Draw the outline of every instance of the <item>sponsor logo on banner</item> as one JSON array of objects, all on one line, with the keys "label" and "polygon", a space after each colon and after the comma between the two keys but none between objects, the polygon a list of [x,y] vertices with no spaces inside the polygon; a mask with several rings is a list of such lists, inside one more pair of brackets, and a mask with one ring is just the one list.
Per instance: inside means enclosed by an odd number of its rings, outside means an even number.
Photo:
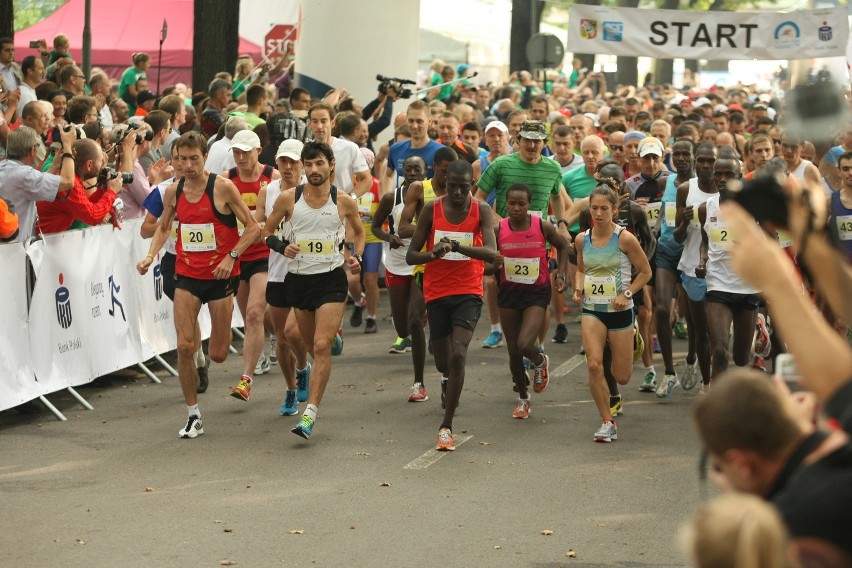
[{"label": "sponsor logo on banner", "polygon": [[818,37],[820,41],[831,41],[833,36],[833,29],[828,23],[824,21],[822,26],[818,30]]},{"label": "sponsor logo on banner", "polygon": [[598,24],[597,20],[589,19],[581,19],[580,24],[580,34],[583,39],[594,39],[597,35],[597,30]]},{"label": "sponsor logo on banner", "polygon": [[792,21],[785,21],[778,25],[775,30],[774,35],[775,45],[776,49],[792,49],[800,47],[800,31],[798,25]]},{"label": "sponsor logo on banner", "polygon": [[116,305],[121,311],[122,320],[127,321],[125,316],[124,309],[122,304],[119,300],[117,296],[121,289],[120,285],[117,284],[114,279],[114,275],[109,277],[109,283],[111,294],[111,307],[108,311],[110,316],[115,317],[115,311]]},{"label": "sponsor logo on banner", "polygon": [[159,262],[153,266],[154,286],[154,294],[155,300],[159,302],[162,299],[164,290],[163,289],[163,280],[161,264]]},{"label": "sponsor logo on banner", "polygon": [[71,326],[72,320],[72,316],[70,300],[70,292],[67,288],[63,286],[64,282],[64,277],[62,273],[60,273],[58,279],[60,285],[56,290],[55,294],[57,318],[59,324],[63,329],[67,329]]},{"label": "sponsor logo on banner", "polygon": [[623,22],[617,21],[603,21],[603,40],[608,41],[619,42],[623,41],[623,36],[624,26]]}]

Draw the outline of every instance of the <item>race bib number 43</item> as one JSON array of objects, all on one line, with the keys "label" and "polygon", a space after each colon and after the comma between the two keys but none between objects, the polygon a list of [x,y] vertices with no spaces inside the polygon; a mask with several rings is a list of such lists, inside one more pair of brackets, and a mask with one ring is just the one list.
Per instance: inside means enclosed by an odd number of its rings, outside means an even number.
[{"label": "race bib number 43", "polygon": [[180,232],[182,248],[185,252],[203,252],[216,250],[216,239],[213,223],[206,223],[204,224],[180,224]]},{"label": "race bib number 43", "polygon": [[852,240],[852,215],[846,215],[842,216],[836,216],[836,222],[840,240],[849,241],[847,240]]},{"label": "race bib number 43", "polygon": [[504,260],[504,272],[506,280],[510,282],[524,284],[532,284],[536,282],[539,276],[540,260],[536,258],[510,258],[506,257]]},{"label": "race bib number 43", "polygon": [[584,292],[585,298],[589,303],[596,304],[609,304],[616,298],[616,279],[614,276],[602,277],[592,277],[587,275],[584,280]]},{"label": "race bib number 43", "polygon": [[[465,246],[469,247],[473,245],[473,233],[469,232],[458,232],[435,230],[435,243],[445,238],[459,242],[460,246]],[[442,257],[444,260],[459,261],[469,260],[469,257],[457,252],[448,252]]]}]

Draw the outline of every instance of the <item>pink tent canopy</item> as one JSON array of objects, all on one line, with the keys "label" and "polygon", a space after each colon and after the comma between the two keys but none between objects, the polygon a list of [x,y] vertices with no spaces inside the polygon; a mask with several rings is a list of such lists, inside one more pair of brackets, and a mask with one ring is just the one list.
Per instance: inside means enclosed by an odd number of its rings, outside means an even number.
[{"label": "pink tent canopy", "polygon": [[[194,0],[147,0],[143,2],[117,2],[113,0],[91,0],[92,65],[103,68],[112,78],[119,78],[124,70],[132,65],[131,58],[133,52],[148,52],[153,62],[148,72],[150,90],[156,89],[159,42],[163,19],[168,21],[167,38],[163,46],[161,88],[181,82],[191,85],[192,73]],[[52,50],[52,38],[61,32],[70,38],[71,55],[78,63],[82,62],[82,42],[85,0],[70,0],[45,20],[15,34],[16,59],[20,61],[24,56],[38,53],[28,45],[30,41],[44,39]],[[257,62],[261,55],[261,47],[240,37],[239,54],[251,54]]]}]

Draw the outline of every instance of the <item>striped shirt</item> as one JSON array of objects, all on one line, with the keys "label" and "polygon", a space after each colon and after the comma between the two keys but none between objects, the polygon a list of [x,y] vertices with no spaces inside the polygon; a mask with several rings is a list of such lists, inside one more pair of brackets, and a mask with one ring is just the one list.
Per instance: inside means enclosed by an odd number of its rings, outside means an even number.
[{"label": "striped shirt", "polygon": [[529,186],[532,191],[532,201],[530,205],[530,212],[541,212],[543,216],[547,215],[550,196],[559,196],[561,190],[562,172],[558,163],[548,159],[542,159],[535,164],[530,164],[523,161],[518,152],[497,158],[481,175],[477,183],[478,187],[488,194],[492,189],[496,189],[496,197],[495,210],[502,218],[508,216],[507,205],[507,193],[508,187],[515,183],[522,182]]}]

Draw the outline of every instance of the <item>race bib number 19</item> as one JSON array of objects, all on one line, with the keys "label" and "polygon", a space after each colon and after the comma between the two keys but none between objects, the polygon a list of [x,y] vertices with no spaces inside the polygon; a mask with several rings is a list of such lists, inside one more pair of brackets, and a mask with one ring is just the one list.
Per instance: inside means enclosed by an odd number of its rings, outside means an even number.
[{"label": "race bib number 19", "polygon": [[216,240],[213,223],[206,223],[204,224],[180,224],[180,231],[182,249],[186,252],[199,252],[212,251],[216,250]]},{"label": "race bib number 19", "polygon": [[296,241],[300,248],[299,255],[295,258],[298,260],[318,262],[326,261],[330,260],[334,252],[334,244],[333,240],[326,238],[326,235],[305,235],[299,237]]}]

